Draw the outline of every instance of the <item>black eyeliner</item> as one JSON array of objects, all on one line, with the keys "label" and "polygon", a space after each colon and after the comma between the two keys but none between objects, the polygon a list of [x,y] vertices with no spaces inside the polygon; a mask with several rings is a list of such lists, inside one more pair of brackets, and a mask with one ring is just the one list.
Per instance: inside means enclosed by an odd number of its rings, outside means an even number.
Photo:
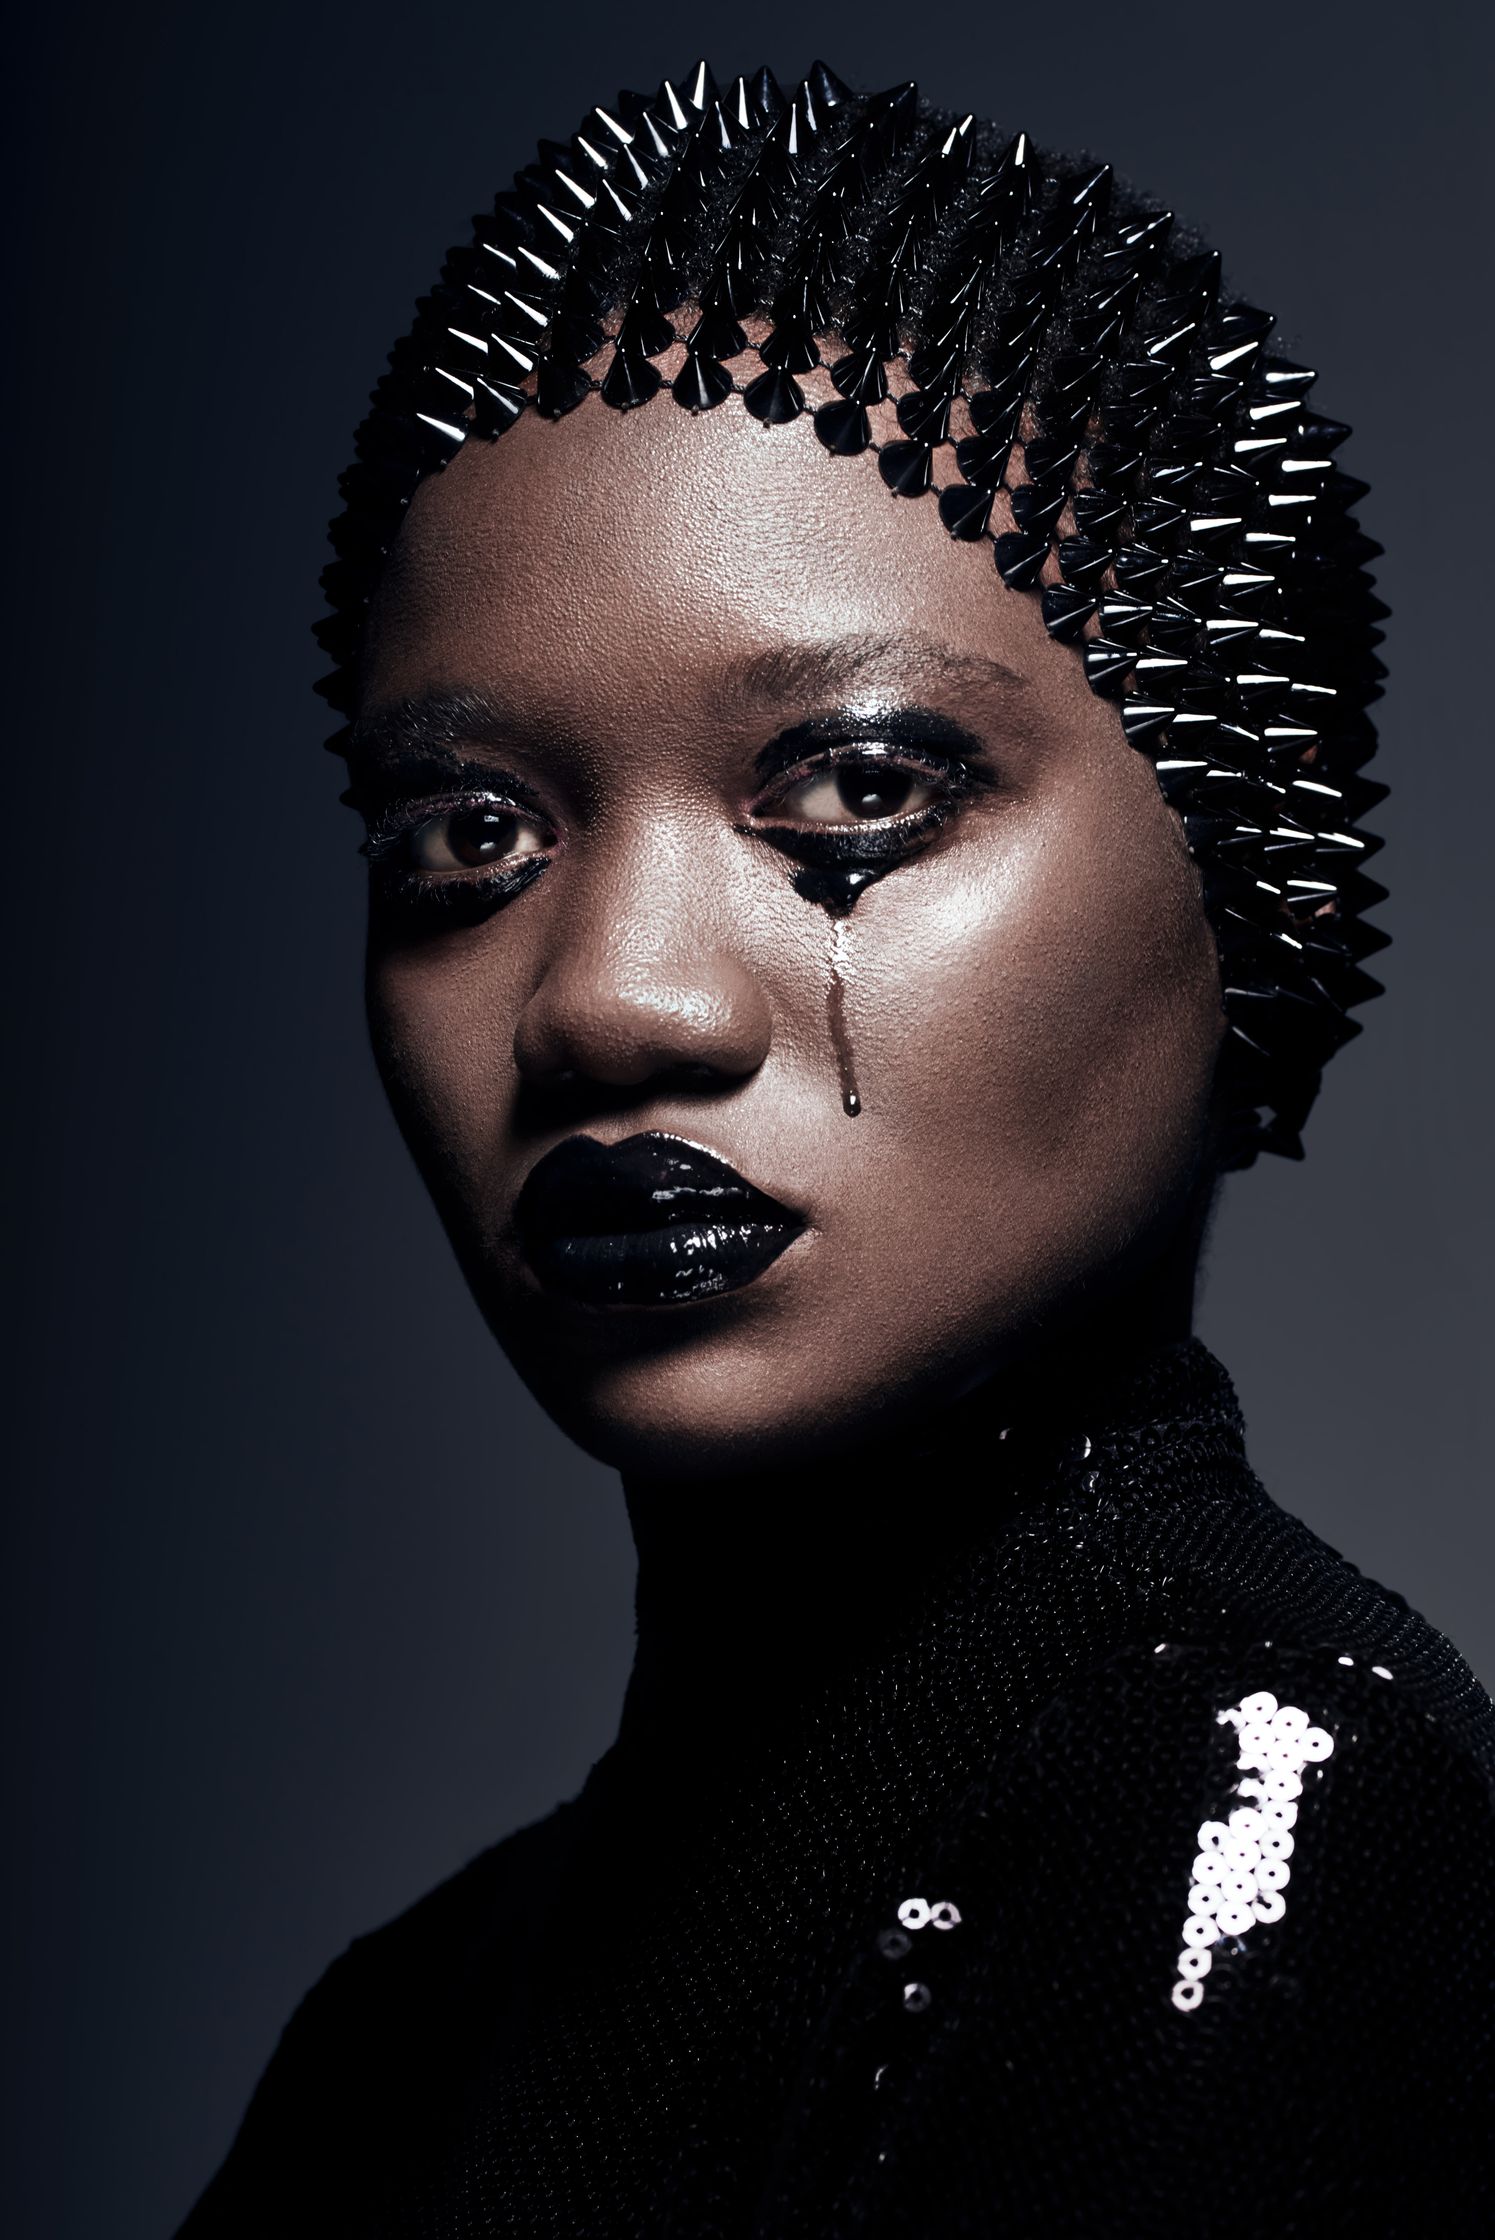
[{"label": "black eyeliner", "polygon": [[889,869],[918,852],[942,828],[950,813],[950,803],[934,804],[898,821],[847,826],[776,824],[766,817],[747,828],[756,836],[766,840],[784,854],[803,864],[838,868]]},{"label": "black eyeliner", "polygon": [[536,853],[522,857],[508,865],[469,876],[431,877],[407,869],[388,857],[371,862],[371,899],[376,910],[391,913],[417,930],[434,932],[482,923],[515,899],[549,868],[553,859],[548,854]]},{"label": "black eyeliner", "polygon": [[366,837],[357,852],[373,860],[385,859],[427,823],[488,801],[552,825],[550,817],[514,789],[502,785],[479,788],[448,788],[444,795],[400,795],[376,810],[370,805],[365,807]]},{"label": "black eyeliner", "polygon": [[903,704],[895,708],[850,710],[819,716],[785,730],[756,753],[752,766],[754,778],[760,785],[829,747],[880,744],[981,766],[989,761],[988,751],[980,739],[963,726],[935,710]]},{"label": "black eyeliner", "polygon": [[384,758],[374,781],[353,784],[341,798],[365,817],[366,836],[358,851],[369,861],[371,904],[378,913],[405,920],[415,932],[480,924],[516,898],[552,863],[551,852],[539,851],[485,870],[445,875],[425,873],[401,860],[401,849],[427,821],[488,800],[551,823],[529,786],[514,773],[452,753],[422,748],[398,750]]}]

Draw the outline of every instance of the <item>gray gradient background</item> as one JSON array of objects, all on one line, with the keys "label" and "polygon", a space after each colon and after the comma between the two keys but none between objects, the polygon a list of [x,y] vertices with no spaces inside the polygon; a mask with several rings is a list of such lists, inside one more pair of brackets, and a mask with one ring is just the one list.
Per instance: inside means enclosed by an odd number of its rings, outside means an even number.
[{"label": "gray gradient background", "polygon": [[309,686],[320,665],[307,634],[335,474],[381,357],[466,221],[531,149],[624,81],[649,86],[707,46],[721,75],[768,57],[786,75],[820,52],[863,84],[918,72],[930,95],[1107,155],[1221,241],[1233,285],[1275,308],[1357,435],[1345,463],[1372,478],[1394,680],[1384,711],[1390,993],[1331,1072],[1301,1168],[1271,1162],[1233,1183],[1213,1242],[1202,1329],[1239,1380],[1262,1473],[1281,1500],[1413,1601],[1495,1676],[1486,1389],[1489,1317],[1490,565],[1473,523],[1487,508],[1490,339],[1487,235],[1488,10],[1328,5],[1276,10],[1189,6],[946,9],[797,7],[775,16],[657,4],[651,10],[265,6],[54,11],[24,33],[12,105],[10,238],[24,221],[9,510],[12,723],[7,864],[21,1313],[9,1348],[18,1470],[5,1630],[14,1961],[5,1981],[20,2063],[4,2107],[16,2133],[0,2220],[8,2234],[145,2240],[168,2229],[213,2167],[292,2002],[344,1942],[576,1784],[610,1736],[630,1651],[631,1556],[615,1485],[541,1420],[486,1339],[380,1100],[360,1022],[360,866]]}]

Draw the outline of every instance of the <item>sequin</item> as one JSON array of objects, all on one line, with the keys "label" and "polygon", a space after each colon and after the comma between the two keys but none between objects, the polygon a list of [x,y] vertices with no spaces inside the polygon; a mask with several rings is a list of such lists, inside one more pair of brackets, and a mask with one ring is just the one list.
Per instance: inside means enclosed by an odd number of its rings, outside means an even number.
[{"label": "sequin", "polygon": [[1334,1749],[1333,1737],[1298,1706],[1280,1703],[1272,1691],[1258,1690],[1216,1713],[1216,1723],[1236,1729],[1238,1780],[1223,1814],[1200,1823],[1172,1999],[1185,2012],[1199,2005],[1214,1950],[1227,1938],[1243,1938],[1257,1925],[1274,1924],[1284,1919],[1297,1812],[1306,1768],[1327,1758]]}]

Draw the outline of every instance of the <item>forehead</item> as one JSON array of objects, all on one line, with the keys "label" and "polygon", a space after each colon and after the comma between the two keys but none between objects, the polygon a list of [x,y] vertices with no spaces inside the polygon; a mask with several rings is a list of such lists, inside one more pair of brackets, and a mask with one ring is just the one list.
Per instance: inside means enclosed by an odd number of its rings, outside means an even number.
[{"label": "forehead", "polygon": [[766,675],[781,651],[865,641],[882,649],[878,667],[897,667],[899,646],[917,643],[1003,668],[1026,697],[1089,700],[1075,654],[1048,641],[1035,597],[1010,591],[995,573],[989,543],[960,544],[945,534],[932,499],[897,499],[880,480],[874,457],[833,458],[815,438],[808,419],[766,428],[732,405],[695,417],[664,401],[621,415],[592,398],[557,423],[526,413],[496,445],[469,441],[446,470],[422,483],[377,592],[364,675],[364,709],[438,685],[501,683],[507,696],[582,717],[626,692],[636,706],[673,705],[754,664]]}]

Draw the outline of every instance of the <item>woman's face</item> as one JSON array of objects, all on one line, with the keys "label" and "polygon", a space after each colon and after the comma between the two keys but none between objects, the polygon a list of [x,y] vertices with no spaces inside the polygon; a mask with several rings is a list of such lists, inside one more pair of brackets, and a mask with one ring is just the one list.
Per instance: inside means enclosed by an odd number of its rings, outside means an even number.
[{"label": "woman's face", "polygon": [[[420,489],[379,591],[351,762],[376,837],[368,986],[376,1054],[396,1112],[495,1335],[547,1410],[597,1456],[656,1475],[730,1469],[829,1450],[939,1403],[1136,1279],[1174,1238],[1197,1188],[1222,1019],[1216,955],[1179,823],[1072,651],[1047,640],[1036,599],[1003,586],[986,545],[951,542],[932,506],[891,496],[872,458],[831,458],[806,420],[768,430],[732,404],[698,420],[664,401],[625,417],[591,399],[559,424],[526,415],[496,447],[475,442]],[[536,1162],[580,1134],[607,1148],[653,1131],[705,1148],[788,1211],[725,1195],[730,1238],[712,1243],[711,1180],[656,1142],[617,1162],[571,1148],[515,1208]],[[596,1236],[681,1214],[695,1229],[598,1245]]]}]

